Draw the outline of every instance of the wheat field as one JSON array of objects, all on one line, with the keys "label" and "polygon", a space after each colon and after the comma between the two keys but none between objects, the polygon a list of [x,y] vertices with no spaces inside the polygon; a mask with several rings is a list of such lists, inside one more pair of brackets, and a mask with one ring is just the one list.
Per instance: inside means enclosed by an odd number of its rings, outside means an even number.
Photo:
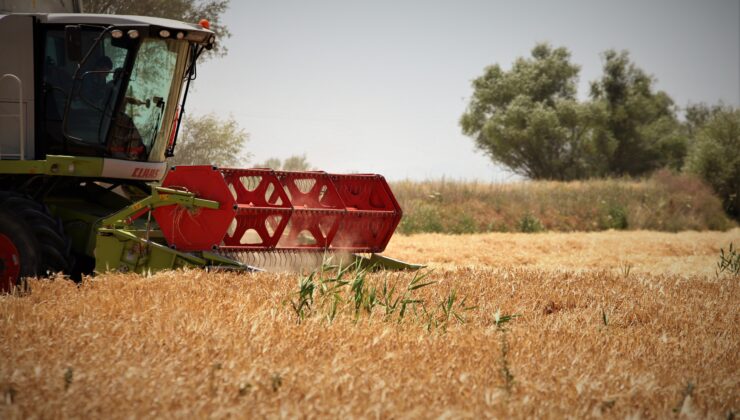
[{"label": "wheat field", "polygon": [[[118,274],[85,279],[80,286],[63,279],[33,280],[29,296],[0,296],[0,418],[256,417],[467,418],[494,417],[695,417],[726,418],[740,411],[740,277],[714,273],[720,247],[740,243],[740,229],[725,232],[613,232],[557,234],[416,235],[395,237],[385,254],[431,265],[423,274],[347,272],[345,285],[335,282],[335,271],[306,276],[296,273],[209,273],[199,270],[160,273],[149,277]],[[406,299],[405,313],[383,298]]]}]

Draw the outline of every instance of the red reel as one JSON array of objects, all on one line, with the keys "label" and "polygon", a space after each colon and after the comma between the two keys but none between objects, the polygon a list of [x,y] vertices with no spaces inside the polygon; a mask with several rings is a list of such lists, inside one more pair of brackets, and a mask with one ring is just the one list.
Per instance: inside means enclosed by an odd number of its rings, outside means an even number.
[{"label": "red reel", "polygon": [[263,169],[218,169],[208,166],[180,166],[170,171],[163,182],[163,186],[195,193],[197,197],[220,202],[219,210],[200,208],[190,209],[174,205],[160,207],[154,210],[154,215],[168,243],[180,250],[189,251],[208,250],[216,247],[225,252],[287,250],[322,252],[326,250],[357,252],[382,252],[401,219],[402,212],[389,187],[381,175],[338,175],[321,172],[292,172]]},{"label": "red reel", "polygon": [[177,166],[170,170],[162,183],[163,187],[181,190],[195,193],[198,198],[216,201],[220,203],[220,209],[210,209],[197,207],[192,209],[174,205],[159,207],[153,210],[154,216],[168,243],[179,250],[190,251],[209,250],[219,245],[224,237],[236,213],[234,197],[225,182],[222,174],[217,168],[210,166]]}]

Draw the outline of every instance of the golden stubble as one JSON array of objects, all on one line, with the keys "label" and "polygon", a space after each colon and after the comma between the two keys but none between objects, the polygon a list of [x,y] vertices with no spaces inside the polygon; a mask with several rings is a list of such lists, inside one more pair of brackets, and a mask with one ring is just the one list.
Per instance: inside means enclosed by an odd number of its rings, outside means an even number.
[{"label": "golden stubble", "polygon": [[[198,270],[159,273],[150,277],[114,274],[87,279],[79,286],[65,280],[33,281],[30,296],[0,296],[0,418],[41,417],[340,417],[410,418],[427,417],[508,417],[673,416],[724,417],[740,408],[740,277],[714,276],[714,258],[706,248],[723,246],[728,237],[697,233],[674,236],[637,232],[629,247],[626,236],[612,242],[606,239],[611,233],[584,235],[512,235],[497,241],[495,236],[446,237],[442,236],[396,237],[388,253],[393,256],[406,240],[420,239],[418,247],[401,256],[433,263],[428,279],[438,283],[417,290],[415,296],[432,309],[454,291],[476,309],[463,312],[464,323],[451,319],[446,329],[428,327],[421,315],[384,317],[383,307],[356,317],[350,303],[344,304],[331,323],[317,296],[311,313],[300,323],[289,302],[296,297],[298,273],[267,274],[208,273]],[[607,259],[609,243],[621,250],[637,247],[641,237],[646,250],[664,242],[674,248],[654,250],[629,270],[604,263],[580,266],[568,250],[580,246],[580,253],[595,261],[597,250]],[[524,264],[514,259],[487,266],[485,258],[497,245],[514,256],[540,250],[549,263]],[[706,253],[707,269],[696,260],[684,273],[661,269],[663,259]],[[412,273],[377,273],[367,276],[369,285],[408,284]],[[499,332],[494,322],[495,313],[520,315]],[[504,357],[514,379],[508,386],[501,370]],[[441,261],[444,245],[449,244],[451,262]],[[475,246],[486,239],[489,249]],[[501,353],[504,338],[509,351]]]},{"label": "golden stubble", "polygon": [[727,248],[731,242],[740,244],[740,229],[736,228],[725,232],[711,231],[700,232],[692,231],[675,233],[646,231],[618,231],[526,234],[522,233],[492,233],[465,235],[422,234],[394,236],[385,253],[401,259],[430,265],[438,268],[477,267],[527,267],[551,270],[590,270],[594,269],[662,274],[714,274],[720,248]]}]

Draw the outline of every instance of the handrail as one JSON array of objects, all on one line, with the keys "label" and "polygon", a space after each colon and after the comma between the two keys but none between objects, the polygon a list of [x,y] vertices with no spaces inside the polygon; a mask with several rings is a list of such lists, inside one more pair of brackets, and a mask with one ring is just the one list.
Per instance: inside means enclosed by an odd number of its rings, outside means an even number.
[{"label": "handrail", "polygon": [[[25,121],[23,113],[23,94],[22,83],[21,79],[17,76],[13,74],[7,73],[0,76],[0,83],[3,79],[8,78],[13,79],[17,82],[18,86],[19,97],[18,101],[19,107],[19,112],[17,115],[19,119],[20,147],[20,153],[19,160],[25,160],[24,146],[25,142],[24,129]],[[2,157],[2,153],[0,149],[0,158]],[[12,114],[8,115],[12,117]]]}]

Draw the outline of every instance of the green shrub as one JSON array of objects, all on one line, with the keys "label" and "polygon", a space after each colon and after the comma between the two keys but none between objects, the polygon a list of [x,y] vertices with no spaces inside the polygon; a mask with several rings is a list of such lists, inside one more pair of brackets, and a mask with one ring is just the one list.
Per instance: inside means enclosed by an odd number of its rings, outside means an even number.
[{"label": "green shrub", "polygon": [[626,230],[629,227],[627,213],[624,207],[618,204],[612,204],[607,207],[606,212],[606,216],[604,220],[602,220],[602,226],[606,229]]},{"label": "green shrub", "polygon": [[434,233],[443,232],[443,228],[441,219],[438,208],[433,205],[422,203],[414,208],[410,211],[404,214],[398,229],[401,233],[408,234],[423,232],[427,232]]},{"label": "green shrub", "polygon": [[475,233],[479,231],[477,224],[473,217],[469,214],[465,213],[461,213],[455,222],[451,227],[451,233],[462,234]]},{"label": "green shrub", "polygon": [[530,213],[526,213],[520,220],[519,225],[519,231],[526,233],[533,233],[540,232],[545,230],[540,220]]},{"label": "green shrub", "polygon": [[699,131],[694,144],[687,159],[686,170],[698,175],[713,187],[722,200],[725,210],[736,219],[740,219],[740,109],[722,108],[717,110]]}]

